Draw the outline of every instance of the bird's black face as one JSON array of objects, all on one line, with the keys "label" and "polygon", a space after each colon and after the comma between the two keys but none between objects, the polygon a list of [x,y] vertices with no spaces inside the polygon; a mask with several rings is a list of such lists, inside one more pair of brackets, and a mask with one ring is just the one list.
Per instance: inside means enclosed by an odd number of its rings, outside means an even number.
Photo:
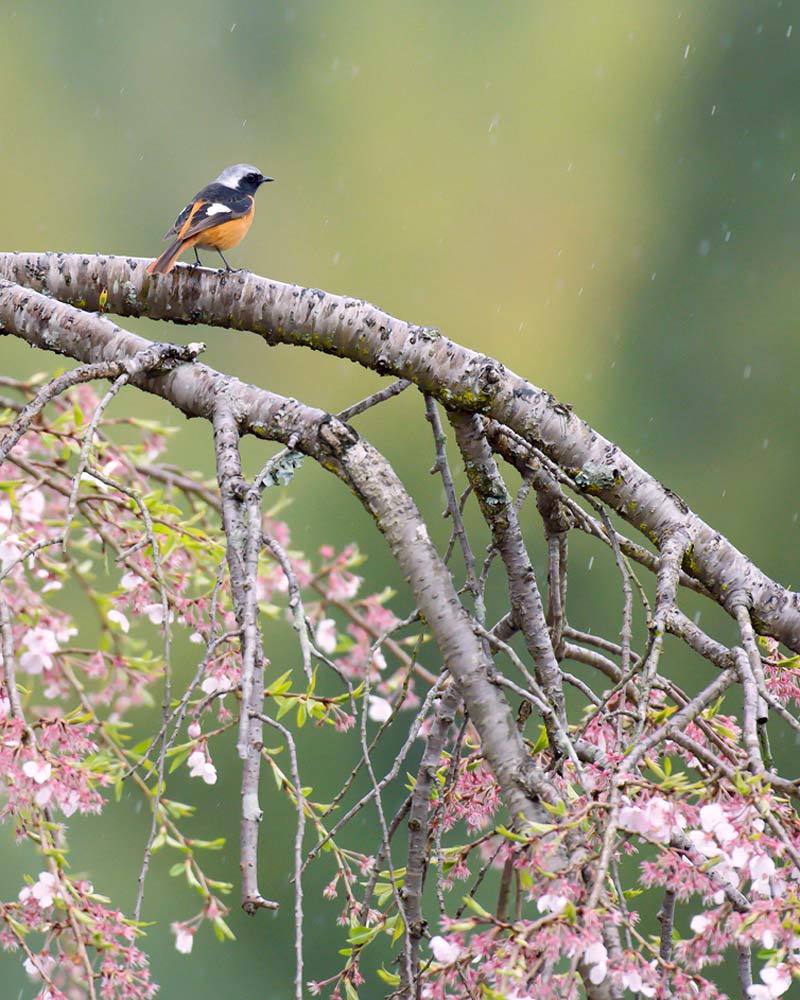
[{"label": "bird's black face", "polygon": [[254,194],[262,184],[273,181],[273,178],[265,176],[256,170],[243,176],[240,180],[238,185],[240,189],[245,192]]}]

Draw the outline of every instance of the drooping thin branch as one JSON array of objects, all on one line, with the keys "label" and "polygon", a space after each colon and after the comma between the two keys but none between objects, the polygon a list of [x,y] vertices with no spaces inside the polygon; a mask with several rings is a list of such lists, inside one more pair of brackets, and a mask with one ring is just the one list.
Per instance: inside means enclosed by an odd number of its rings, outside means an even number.
[{"label": "drooping thin branch", "polygon": [[288,747],[297,816],[294,846],[295,927],[295,959],[296,963],[295,986],[295,1000],[303,1000],[304,990],[303,931],[302,847],[305,829],[306,809],[306,802],[301,782],[296,745],[291,732],[279,722],[266,714],[258,713],[260,721],[269,725],[281,733]]},{"label": "drooping thin branch", "polygon": [[442,695],[427,738],[425,749],[416,775],[408,821],[409,836],[407,869],[404,885],[405,924],[410,948],[410,979],[407,975],[401,976],[403,995],[410,998],[418,995],[418,971],[420,942],[427,929],[422,910],[422,896],[428,860],[428,843],[430,820],[430,800],[442,752],[461,699],[457,686],[451,683]]},{"label": "drooping thin branch", "polygon": [[436,401],[431,395],[424,395],[426,418],[431,425],[436,456],[436,460],[431,472],[439,474],[442,480],[447,504],[445,516],[449,516],[453,523],[453,532],[461,549],[466,569],[466,585],[476,600],[476,616],[481,623],[485,623],[485,611],[481,589],[479,588],[476,563],[466,532],[446,452],[447,439],[444,433]]},{"label": "drooping thin branch", "polygon": [[604,508],[601,508],[601,514],[608,539],[613,551],[615,560],[621,577],[624,601],[622,624],[620,632],[621,644],[621,668],[623,673],[627,674],[630,668],[632,637],[633,609],[633,598],[630,580],[630,572],[622,554],[617,536],[610,519]]},{"label": "drooping thin branch", "polygon": [[537,679],[544,690],[561,728],[565,728],[566,716],[562,679],[545,617],[533,567],[527,552],[515,509],[498,469],[483,430],[483,423],[478,416],[451,411],[449,417],[465,462],[466,470],[506,570],[512,612],[515,623],[523,633],[530,654],[536,666]]},{"label": "drooping thin branch", "polygon": [[9,702],[11,715],[25,724],[30,739],[33,735],[26,723],[16,679],[16,659],[12,629],[12,624],[8,606],[4,597],[0,592],[0,638],[2,642],[3,667],[5,685]]},{"label": "drooping thin branch", "polygon": [[292,615],[294,629],[297,634],[300,647],[304,672],[309,682],[312,678],[312,650],[308,628],[300,587],[287,553],[276,539],[270,535],[262,534],[262,544],[273,556],[280,566],[287,581],[289,600],[289,608]]},{"label": "drooping thin branch", "polygon": [[[262,724],[257,716],[263,705],[263,654],[259,629],[255,613],[255,580],[252,575],[261,540],[260,498],[257,491],[248,490],[243,477],[239,449],[239,429],[230,396],[220,392],[210,416],[213,423],[217,470],[222,508],[223,523],[228,545],[227,556],[232,596],[242,642],[242,714],[250,714],[249,724],[240,728],[238,748],[240,755],[244,753],[241,790],[240,857],[243,910],[252,915],[260,908],[276,909],[278,904],[265,898],[259,890],[257,857],[260,825],[263,815],[259,800]],[[249,675],[246,688],[245,672]]]},{"label": "drooping thin branch", "polygon": [[657,916],[661,926],[660,937],[660,957],[666,962],[671,961],[673,942],[672,938],[673,934],[676,894],[673,890],[666,889]]}]

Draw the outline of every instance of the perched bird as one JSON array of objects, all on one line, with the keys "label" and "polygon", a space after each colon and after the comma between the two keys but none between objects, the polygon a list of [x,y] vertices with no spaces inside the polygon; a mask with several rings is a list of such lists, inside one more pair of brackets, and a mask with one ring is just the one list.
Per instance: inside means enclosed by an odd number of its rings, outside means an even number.
[{"label": "perched bird", "polygon": [[255,195],[261,185],[274,179],[264,176],[254,165],[238,164],[226,168],[215,180],[199,191],[178,216],[174,224],[165,235],[164,239],[174,238],[168,248],[148,266],[147,271],[154,274],[167,274],[172,270],[180,254],[193,247],[197,264],[201,264],[197,249],[217,250],[227,269],[232,270],[222,252],[237,246],[247,233],[253,221],[255,210]]}]

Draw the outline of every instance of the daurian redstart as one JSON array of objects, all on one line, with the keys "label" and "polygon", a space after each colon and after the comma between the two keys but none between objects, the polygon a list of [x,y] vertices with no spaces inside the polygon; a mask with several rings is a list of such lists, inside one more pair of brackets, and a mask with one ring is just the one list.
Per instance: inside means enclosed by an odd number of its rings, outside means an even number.
[{"label": "daurian redstart", "polygon": [[254,165],[238,164],[226,168],[215,180],[199,191],[178,216],[174,224],[165,235],[164,239],[174,238],[170,246],[146,268],[149,273],[166,274],[172,270],[182,252],[190,247],[194,249],[197,264],[201,264],[197,249],[217,250],[227,269],[232,270],[222,252],[237,246],[248,232],[255,214],[255,194],[261,185],[274,179],[264,176]]}]

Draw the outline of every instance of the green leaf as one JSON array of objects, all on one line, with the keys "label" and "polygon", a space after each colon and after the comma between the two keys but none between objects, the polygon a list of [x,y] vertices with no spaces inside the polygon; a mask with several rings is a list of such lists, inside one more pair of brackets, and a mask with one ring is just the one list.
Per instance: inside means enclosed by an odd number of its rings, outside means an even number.
[{"label": "green leaf", "polygon": [[287,670],[277,678],[269,684],[268,688],[265,692],[265,696],[273,697],[283,693],[291,688],[291,670]]},{"label": "green leaf", "polygon": [[535,755],[541,752],[549,746],[549,739],[545,727],[540,724],[538,738],[532,749],[532,753]]},{"label": "green leaf", "polygon": [[210,841],[192,839],[190,843],[192,848],[197,848],[209,850],[221,850],[225,845],[226,841],[224,837],[220,837]]},{"label": "green leaf", "polygon": [[347,939],[349,943],[358,946],[362,946],[370,943],[376,937],[380,930],[380,927],[367,927],[362,925],[358,925],[352,928]]},{"label": "green leaf", "polygon": [[492,915],[486,910],[471,896],[466,896],[462,898],[463,903],[478,916],[484,919],[492,919]]},{"label": "green leaf", "polygon": [[221,941],[230,940],[236,940],[235,936],[225,921],[220,917],[216,917],[213,921],[214,930],[217,938]]},{"label": "green leaf", "polygon": [[383,982],[390,986],[395,987],[400,985],[400,975],[388,972],[382,965],[377,971],[377,975]]},{"label": "green leaf", "polygon": [[168,774],[169,772],[171,774],[187,760],[190,755],[190,750],[186,750],[176,755],[171,763]]},{"label": "green leaf", "polygon": [[501,825],[495,828],[495,832],[506,839],[518,843],[527,843],[527,839],[516,833]]},{"label": "green leaf", "polygon": [[347,1000],[359,1000],[358,993],[349,980],[345,980],[344,983]]}]

